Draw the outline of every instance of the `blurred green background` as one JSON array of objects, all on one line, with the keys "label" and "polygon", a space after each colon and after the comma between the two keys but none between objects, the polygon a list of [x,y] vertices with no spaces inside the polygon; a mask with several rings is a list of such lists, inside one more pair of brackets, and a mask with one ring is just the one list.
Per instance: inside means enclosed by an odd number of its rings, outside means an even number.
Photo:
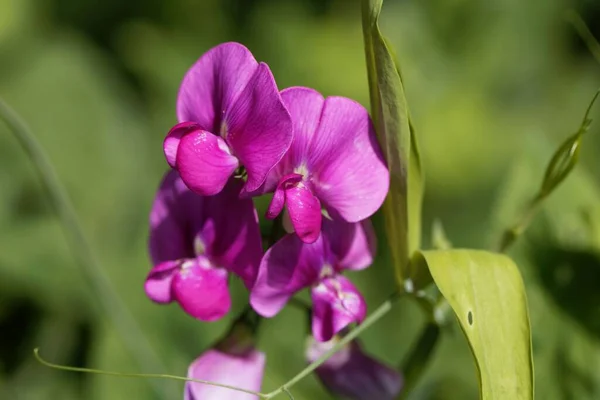
[{"label": "blurred green background", "polygon": [[[160,381],[161,393],[151,382],[54,371],[36,363],[31,350],[39,345],[43,356],[58,363],[123,371],[185,373],[189,363],[223,334],[248,297],[236,281],[234,310],[228,318],[213,324],[198,323],[175,306],[155,306],[144,296],[143,281],[150,266],[146,251],[147,217],[156,187],[167,166],[162,155],[162,137],[175,122],[174,105],[179,83],[187,68],[206,50],[222,41],[239,40],[270,65],[281,88],[296,85],[312,86],[327,95],[345,95],[369,105],[358,0],[130,0],[0,0],[0,95],[24,117],[49,154],[66,187],[107,275],[164,365],[164,371],[149,370],[136,362],[105,312],[98,312],[96,295],[91,292],[65,242],[64,236],[30,163],[6,127],[0,124],[0,399],[140,399],[181,398],[183,384]],[[578,10],[597,37],[600,33],[600,3],[596,0],[419,0],[386,0],[382,18],[383,29],[394,45],[403,68],[407,94],[419,138],[427,181],[423,238],[428,245],[433,219],[441,219],[455,247],[490,248],[539,186],[546,162],[564,138],[577,130],[585,110],[600,81],[600,68],[564,17],[568,9]],[[600,124],[595,124],[585,138],[580,165],[544,206],[527,235],[510,251],[523,273],[529,298],[533,337],[537,399],[600,399],[600,156]],[[477,376],[468,347],[456,323],[445,331],[432,363],[410,399],[477,399]],[[264,323],[259,345],[269,357],[263,390],[270,391],[303,368],[306,327],[301,312],[290,307]],[[424,324],[420,310],[406,300],[362,336],[366,349],[392,365],[400,363]],[[373,309],[395,289],[388,256],[382,244],[376,265],[352,276]],[[295,399],[326,399],[330,397],[311,376],[294,388]],[[595,108],[591,116],[600,120],[600,111]],[[381,234],[382,220],[374,218]]]}]

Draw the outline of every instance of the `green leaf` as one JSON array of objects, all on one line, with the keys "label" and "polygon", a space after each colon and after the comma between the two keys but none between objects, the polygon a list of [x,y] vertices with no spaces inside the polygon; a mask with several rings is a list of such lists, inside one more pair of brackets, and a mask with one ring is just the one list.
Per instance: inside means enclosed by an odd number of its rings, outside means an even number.
[{"label": "green leaf", "polygon": [[419,153],[416,144],[411,145],[411,140],[415,142],[415,133],[409,118],[404,90],[400,73],[394,56],[379,28],[378,22],[383,0],[363,0],[362,6],[364,41],[370,93],[371,112],[377,134],[390,170],[390,190],[383,207],[385,216],[387,237],[394,262],[397,277],[401,285],[409,274],[408,263],[410,254],[420,247],[421,228],[420,224],[423,183]]},{"label": "green leaf", "polygon": [[504,255],[476,250],[435,250],[418,252],[412,262],[426,264],[435,283],[454,311],[471,348],[478,369],[481,398],[485,400],[533,400],[533,364],[531,350],[531,334],[525,289],[518,269],[511,259]]}]

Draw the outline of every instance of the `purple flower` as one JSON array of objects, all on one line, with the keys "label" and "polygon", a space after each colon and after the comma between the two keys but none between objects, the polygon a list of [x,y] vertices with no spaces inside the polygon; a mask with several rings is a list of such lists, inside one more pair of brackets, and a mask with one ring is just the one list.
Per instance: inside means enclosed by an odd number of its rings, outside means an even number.
[{"label": "purple flower", "polygon": [[[191,364],[188,371],[188,377],[225,384],[243,389],[260,392],[265,364],[265,354],[252,348],[242,353],[236,353],[215,349],[208,350]],[[184,400],[256,400],[258,396],[228,389],[195,382],[186,382]]]},{"label": "purple flower", "polygon": [[333,218],[353,223],[369,218],[382,204],[389,188],[389,174],[380,149],[367,110],[357,102],[343,97],[324,97],[313,89],[294,87],[282,91],[281,96],[292,117],[294,129],[294,137],[290,149],[269,175],[260,191],[265,192],[275,192],[267,213],[268,218],[275,218],[286,205],[294,230],[304,242],[311,243],[318,238],[322,222],[321,209],[322,205]]},{"label": "purple flower", "polygon": [[[345,399],[354,400],[392,400],[397,397],[403,387],[403,378],[396,370],[385,365],[363,352],[357,341],[352,341],[314,370],[316,375],[327,389],[335,395]],[[313,362],[333,347],[337,341],[336,339],[323,343],[311,339],[307,351],[307,358],[309,363]]]},{"label": "purple flower", "polygon": [[258,63],[247,48],[237,43],[225,43],[211,49],[200,58],[186,74],[181,85],[177,102],[177,116],[179,124],[172,128],[164,142],[164,152],[170,166],[177,169],[186,185],[200,195],[213,195],[219,193],[240,165],[247,170],[246,191],[254,191],[262,185],[269,172],[280,160],[288,149],[292,140],[292,128],[290,116],[283,104],[274,79],[267,65],[263,63]]},{"label": "purple flower", "polygon": [[222,192],[215,196],[207,197],[200,196],[190,191],[174,170],[166,174],[155,198],[150,215],[150,227],[149,250],[154,265],[145,282],[145,291],[149,298],[158,303],[177,301],[188,314],[203,321],[215,321],[228,312],[231,304],[228,287],[228,271],[239,275],[249,289],[253,285],[262,253],[261,240],[257,215],[251,199],[239,199],[242,181],[231,179]]},{"label": "purple flower", "polygon": [[363,269],[371,264],[375,248],[375,238],[369,220],[352,224],[342,221],[333,221],[324,219],[322,233],[316,241],[310,244],[302,242],[296,234],[287,235],[268,250],[261,261],[257,278],[250,297],[251,306],[262,316],[272,317],[282,309],[293,294],[306,287],[310,287],[313,305],[312,328],[313,334],[319,341],[326,341],[349,324],[355,322],[359,323],[364,319],[366,312],[366,305],[362,296],[351,282],[341,274],[344,269]]}]

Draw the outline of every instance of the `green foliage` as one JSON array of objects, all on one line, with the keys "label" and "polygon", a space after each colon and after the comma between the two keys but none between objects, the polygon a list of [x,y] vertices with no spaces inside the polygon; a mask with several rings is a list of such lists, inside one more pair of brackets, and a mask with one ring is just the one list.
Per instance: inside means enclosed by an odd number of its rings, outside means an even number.
[{"label": "green foliage", "polygon": [[362,0],[362,19],[372,115],[378,137],[390,171],[390,189],[382,210],[385,215],[387,240],[392,252],[397,278],[401,286],[408,275],[408,261],[411,253],[420,247],[421,225],[421,208],[423,188],[423,177],[415,133],[409,117],[403,85],[398,65],[387,41],[381,33],[379,26],[379,20],[383,0]]},{"label": "green foliage", "polygon": [[533,363],[531,351],[531,334],[525,289],[517,266],[506,256],[482,251],[470,250],[434,250],[419,252],[416,262],[424,263],[431,273],[433,280],[452,308],[468,341],[478,368],[481,398],[485,400],[502,399],[533,400]]}]

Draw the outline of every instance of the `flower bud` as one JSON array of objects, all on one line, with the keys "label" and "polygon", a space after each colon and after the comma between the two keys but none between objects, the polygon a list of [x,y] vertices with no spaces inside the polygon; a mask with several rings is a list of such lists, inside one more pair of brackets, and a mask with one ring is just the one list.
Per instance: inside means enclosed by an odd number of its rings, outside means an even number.
[{"label": "flower bud", "polygon": [[[396,370],[378,361],[374,358],[363,352],[357,341],[352,341],[314,370],[318,378],[331,393],[341,398],[351,400],[392,400],[397,397],[403,387],[403,378]],[[307,348],[307,360],[312,363],[334,346],[339,339],[336,335],[330,342],[319,342],[310,337]]]},{"label": "flower bud", "polygon": [[[240,323],[236,323],[228,336],[212,348],[206,351],[191,364],[188,370],[188,378],[210,381],[256,392],[260,392],[264,371],[266,358],[264,353],[255,349],[252,330],[246,325]],[[186,382],[184,400],[257,400],[258,396],[226,388],[195,382]]]}]

